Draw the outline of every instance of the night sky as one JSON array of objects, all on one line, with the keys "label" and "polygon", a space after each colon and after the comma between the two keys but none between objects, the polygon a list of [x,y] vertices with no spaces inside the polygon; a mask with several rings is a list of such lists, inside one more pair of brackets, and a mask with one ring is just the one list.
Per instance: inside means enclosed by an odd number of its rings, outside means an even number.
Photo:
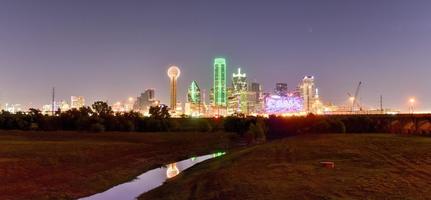
[{"label": "night sky", "polygon": [[347,92],[353,93],[359,80],[364,82],[360,96],[363,103],[370,107],[378,107],[379,95],[383,94],[384,106],[407,111],[407,99],[411,96],[417,97],[419,110],[431,110],[430,78],[431,70],[431,1],[427,0],[299,0],[295,1],[207,0],[184,1],[144,0],[140,1],[76,0],[0,0],[0,102],[19,103],[36,107],[50,103],[51,87],[56,86],[58,100],[64,99],[69,101],[72,94],[86,96],[88,103],[98,99],[113,102],[137,95],[147,88],[155,88],[157,97],[165,103],[169,102],[168,78],[165,72],[170,64],[178,65],[182,71],[179,81],[179,99],[184,102],[187,86],[195,79],[201,88],[209,90],[212,83],[212,63],[214,57],[221,56],[228,58],[229,77],[240,66],[250,79],[262,83],[265,91],[272,91],[276,82],[286,82],[292,90],[305,75],[314,75],[323,101],[341,104],[348,102]]}]

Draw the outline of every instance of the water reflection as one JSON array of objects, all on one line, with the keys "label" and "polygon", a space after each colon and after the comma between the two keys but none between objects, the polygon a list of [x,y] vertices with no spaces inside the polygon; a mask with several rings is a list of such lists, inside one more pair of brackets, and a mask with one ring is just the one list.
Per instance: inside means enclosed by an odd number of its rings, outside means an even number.
[{"label": "water reflection", "polygon": [[79,200],[119,200],[117,199],[126,200],[134,200],[140,195],[146,192],[162,185],[167,179],[172,178],[176,176],[184,170],[196,164],[212,158],[218,157],[222,156],[226,154],[224,151],[216,153],[198,157],[193,157],[189,159],[174,163],[169,164],[163,167],[151,170],[144,173],[140,175],[134,180],[130,182],[124,183],[114,187],[104,192],[93,195],[88,197],[82,198]]},{"label": "water reflection", "polygon": [[168,179],[172,178],[176,176],[180,173],[179,169],[177,167],[177,163],[171,163],[173,164],[169,164],[167,165],[166,176]]}]

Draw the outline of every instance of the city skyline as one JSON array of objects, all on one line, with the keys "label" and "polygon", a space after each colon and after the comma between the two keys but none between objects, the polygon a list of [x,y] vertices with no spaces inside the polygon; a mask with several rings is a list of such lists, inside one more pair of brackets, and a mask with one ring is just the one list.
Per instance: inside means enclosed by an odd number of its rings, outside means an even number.
[{"label": "city skyline", "polygon": [[[178,99],[185,103],[188,84],[195,79],[200,87],[208,92],[212,85],[212,60],[217,57],[226,57],[228,67],[226,73],[229,77],[239,66],[247,72],[249,82],[261,83],[264,91],[271,92],[277,82],[287,83],[289,88],[296,87],[301,78],[308,75],[314,76],[321,92],[322,101],[340,104],[348,102],[347,93],[353,93],[358,82],[362,80],[361,101],[371,107],[378,107],[381,94],[385,107],[407,111],[409,97],[416,97],[417,111],[431,110],[428,88],[431,84],[427,76],[431,73],[430,62],[426,52],[430,52],[431,16],[426,9],[430,2],[420,2],[416,4],[407,4],[400,1],[371,1],[353,2],[339,1],[331,6],[315,1],[311,3],[285,2],[276,2],[272,4],[219,2],[215,3],[190,2],[182,4],[162,5],[155,2],[131,2],[119,5],[112,2],[102,4],[82,1],[57,3],[53,1],[42,1],[37,4],[10,1],[2,3],[0,18],[0,103],[16,103],[38,108],[51,102],[51,88],[56,87],[57,101],[70,99],[73,95],[84,96],[89,103],[98,100],[113,102],[132,96],[137,96],[147,88],[155,88],[159,99],[167,105],[169,101],[169,81],[165,74],[171,64],[181,66],[182,76],[178,83]],[[129,10],[128,14],[104,16],[122,10]],[[216,14],[217,8],[225,8],[223,17]],[[237,10],[247,11],[236,17]],[[221,33],[219,27],[228,31]],[[83,16],[74,16],[78,11]],[[230,85],[230,76],[226,84]]]}]

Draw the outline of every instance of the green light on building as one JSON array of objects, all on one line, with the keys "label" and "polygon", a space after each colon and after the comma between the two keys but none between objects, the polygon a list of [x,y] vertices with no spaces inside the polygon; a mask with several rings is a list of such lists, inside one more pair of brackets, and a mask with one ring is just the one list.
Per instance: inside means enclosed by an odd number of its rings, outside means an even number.
[{"label": "green light on building", "polygon": [[227,73],[226,59],[224,58],[216,58],[214,61],[214,84],[213,86],[214,90],[213,101],[216,106],[226,106],[227,99],[226,84],[226,71]]},{"label": "green light on building", "polygon": [[201,94],[199,86],[198,86],[196,81],[193,81],[189,87],[188,90],[188,102],[192,103],[193,104],[199,104],[201,101]]}]

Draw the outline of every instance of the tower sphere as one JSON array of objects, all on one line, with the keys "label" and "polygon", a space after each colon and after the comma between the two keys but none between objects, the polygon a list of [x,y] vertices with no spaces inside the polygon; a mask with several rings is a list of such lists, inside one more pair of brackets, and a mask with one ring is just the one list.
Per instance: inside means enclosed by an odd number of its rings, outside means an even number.
[{"label": "tower sphere", "polygon": [[172,66],[168,69],[167,73],[170,78],[177,78],[179,77],[181,72],[180,73],[180,69],[176,66]]}]

